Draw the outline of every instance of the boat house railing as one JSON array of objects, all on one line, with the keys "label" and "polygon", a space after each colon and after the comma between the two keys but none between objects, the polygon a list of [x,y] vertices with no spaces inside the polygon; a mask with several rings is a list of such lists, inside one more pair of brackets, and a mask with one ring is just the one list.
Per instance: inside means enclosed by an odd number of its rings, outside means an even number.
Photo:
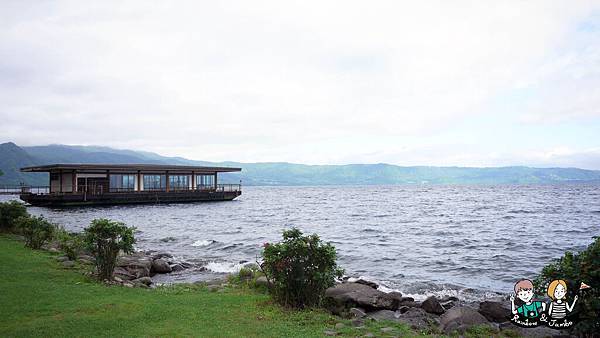
[{"label": "boat house railing", "polygon": [[16,185],[6,185],[4,186],[0,186],[0,195],[18,195],[22,193],[46,194],[50,191],[48,186],[38,186]]},{"label": "boat house railing", "polygon": [[167,190],[166,188],[136,190],[135,188],[107,188],[102,185],[77,185],[77,192],[50,192],[50,186],[12,186],[0,187],[0,193],[5,194],[13,194],[17,195],[23,193],[27,193],[39,195],[83,194],[94,195],[101,195],[107,193],[125,193],[129,194],[134,193],[140,193],[173,192],[236,192],[241,191],[241,184],[219,184],[215,185],[199,185],[196,187],[171,187]]}]

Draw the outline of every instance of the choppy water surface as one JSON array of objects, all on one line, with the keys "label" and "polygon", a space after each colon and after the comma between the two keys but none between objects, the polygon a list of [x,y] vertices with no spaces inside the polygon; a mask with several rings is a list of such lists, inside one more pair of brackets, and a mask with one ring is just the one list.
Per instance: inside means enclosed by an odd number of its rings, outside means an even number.
[{"label": "choppy water surface", "polygon": [[[340,265],[346,269],[348,275],[362,275],[382,282],[387,286],[409,294],[440,293],[455,293],[466,298],[483,296],[480,290],[508,292],[518,278],[534,276],[550,259],[561,256],[565,250],[579,250],[586,247],[600,232],[600,185],[565,184],[560,185],[438,186],[284,187],[244,187],[243,196],[232,202],[124,206],[89,208],[53,209],[30,207],[30,212],[43,215],[69,229],[80,230],[93,219],[102,217],[120,220],[139,229],[137,248],[167,251],[181,258],[206,265],[213,272],[225,272],[237,268],[239,261],[254,261],[259,254],[263,243],[279,240],[282,230],[294,226],[310,233],[315,232],[338,248]],[[194,280],[206,278],[207,272],[189,271],[169,276],[167,280]]]}]

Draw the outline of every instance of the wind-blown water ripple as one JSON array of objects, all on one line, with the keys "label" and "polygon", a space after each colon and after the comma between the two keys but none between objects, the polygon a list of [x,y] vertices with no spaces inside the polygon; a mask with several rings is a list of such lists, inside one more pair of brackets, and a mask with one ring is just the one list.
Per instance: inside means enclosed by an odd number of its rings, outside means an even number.
[{"label": "wind-blown water ripple", "polygon": [[[212,264],[217,273],[240,267],[239,262],[254,261],[259,254],[263,243],[279,240],[282,230],[294,226],[308,233],[318,233],[322,238],[335,244],[339,252],[339,262],[350,275],[361,274],[408,293],[430,293],[467,290],[482,290],[508,292],[516,279],[533,276],[551,259],[560,257],[565,250],[580,250],[589,244],[594,236],[600,235],[600,185],[562,184],[558,185],[444,186],[249,187],[245,187],[243,195],[235,201],[227,202],[52,209],[29,207],[31,213],[40,214],[72,230],[82,230],[92,219],[103,217],[122,221],[138,228],[138,248],[168,251],[184,259]],[[195,280],[202,272],[189,271],[177,276],[176,280]]]}]

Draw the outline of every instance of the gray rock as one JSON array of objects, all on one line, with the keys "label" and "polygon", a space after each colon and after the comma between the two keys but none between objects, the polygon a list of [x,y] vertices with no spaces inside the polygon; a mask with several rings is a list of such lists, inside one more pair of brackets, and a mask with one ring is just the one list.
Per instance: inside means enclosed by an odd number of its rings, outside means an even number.
[{"label": "gray rock", "polygon": [[325,291],[325,298],[330,302],[338,306],[342,306],[347,308],[356,307],[360,307],[373,310],[383,309],[394,310],[398,307],[398,301],[390,297],[385,293],[375,289],[369,286],[358,283],[342,283],[330,288]]},{"label": "gray rock", "polygon": [[383,333],[389,333],[395,330],[393,329],[395,328],[387,327],[383,327],[385,328],[381,328],[380,331]]},{"label": "gray rock", "polygon": [[344,328],[345,326],[345,324],[343,323],[336,323],[335,328],[335,329],[339,329],[337,330]]},{"label": "gray rock", "polygon": [[376,321],[383,321],[381,320],[393,321],[397,319],[396,312],[389,310],[377,310],[379,311],[375,311],[368,314],[368,318],[370,318]]},{"label": "gray rock", "polygon": [[61,251],[59,250],[58,249],[54,247],[50,247],[48,250],[49,252],[54,253],[58,253]]},{"label": "gray rock", "polygon": [[372,333],[365,333],[367,334],[363,335],[363,337],[367,338],[371,338],[376,336]]},{"label": "gray rock", "polygon": [[172,272],[176,272],[185,270],[185,268],[180,264],[173,264],[175,265],[171,265]]},{"label": "gray rock", "polygon": [[405,306],[400,306],[397,311],[401,313],[402,314],[407,312],[410,308],[411,307]]},{"label": "gray rock", "polygon": [[508,303],[502,302],[488,301],[484,301],[479,304],[479,312],[490,321],[494,322],[499,323],[505,322],[510,320],[511,310]]},{"label": "gray rock", "polygon": [[440,303],[443,307],[446,311],[447,310],[455,306],[457,302],[449,300],[444,302],[440,301]]},{"label": "gray rock", "polygon": [[77,259],[80,260],[84,260],[93,261],[96,259],[92,256],[84,254],[79,254],[81,255],[78,255]]},{"label": "gray rock", "polygon": [[421,304],[421,308],[427,312],[430,313],[439,315],[444,314],[445,310],[441,304],[439,302],[434,296],[430,296]]},{"label": "gray rock", "polygon": [[415,302],[414,298],[410,297],[406,297],[404,296],[397,299],[398,301],[398,307],[404,306],[413,307],[420,307],[421,305],[421,303],[419,302]]},{"label": "gray rock", "polygon": [[158,252],[153,254],[152,257],[153,260],[165,258],[173,258],[173,255],[165,252]]},{"label": "gray rock", "polygon": [[126,274],[134,276],[134,279],[147,276],[150,276],[150,273],[152,265],[152,259],[142,253],[135,253],[131,255],[119,257],[117,264],[117,267],[121,267],[128,272]]},{"label": "gray rock", "polygon": [[426,312],[420,308],[409,308],[406,312],[400,314],[396,320],[397,321],[403,323],[416,330],[424,330],[434,325],[438,325],[438,319],[432,315]]},{"label": "gray rock", "polygon": [[[193,264],[186,262],[180,262],[177,264],[181,265],[184,269],[188,269],[193,267]],[[206,269],[207,268],[203,267],[199,270],[201,271],[205,271]]]},{"label": "gray rock", "polygon": [[68,268],[74,267],[75,266],[75,262],[71,261],[63,261],[62,263],[63,267]]},{"label": "gray rock", "polygon": [[260,276],[255,280],[255,284],[258,285],[262,286],[267,287],[269,286],[269,282],[265,276]]},{"label": "gray rock", "polygon": [[440,324],[443,331],[448,334],[456,330],[463,330],[474,325],[489,324],[486,318],[474,309],[466,306],[455,306],[447,311],[441,316],[440,320]]},{"label": "gray rock", "polygon": [[160,241],[163,242],[169,242],[176,241],[176,238],[172,237],[168,236],[170,237],[161,238]]},{"label": "gray rock", "polygon": [[399,302],[407,300],[407,298],[408,298],[413,301],[414,301],[414,299],[410,297],[403,297],[403,296],[400,292],[396,291],[392,291],[392,292],[387,293],[388,297],[392,298],[393,299],[397,299],[398,301]]},{"label": "gray rock", "polygon": [[130,255],[118,257],[117,266],[125,267],[128,266],[139,266],[144,267],[150,269],[152,262],[152,258],[138,252]]},{"label": "gray rock", "polygon": [[323,332],[325,336],[336,336],[337,334],[338,333],[332,330],[326,330]]},{"label": "gray rock", "polygon": [[453,296],[445,296],[444,298],[440,299],[440,303],[451,301],[452,301],[456,302],[460,300],[457,297]]},{"label": "gray rock", "polygon": [[366,316],[366,314],[363,309],[357,308],[352,308],[348,311],[356,318],[362,318]]},{"label": "gray rock", "polygon": [[372,281],[365,280],[365,279],[360,278],[354,281],[354,283],[356,283],[368,286],[372,288],[376,289],[380,286],[378,284]]},{"label": "gray rock", "polygon": [[113,273],[113,275],[116,279],[117,277],[120,278],[122,280],[131,280],[136,279],[136,276],[132,274],[126,269],[123,267],[116,267]]},{"label": "gray rock", "polygon": [[148,286],[152,284],[152,279],[149,277],[140,277],[142,278],[135,279],[131,282],[138,283],[140,283]]},{"label": "gray rock", "polygon": [[60,257],[56,257],[56,259],[58,262],[62,262],[70,260],[69,259],[69,258],[65,256],[58,256]]},{"label": "gray rock", "polygon": [[151,272],[160,273],[168,273],[172,272],[172,269],[170,265],[164,259],[160,258],[152,261],[151,270]]}]

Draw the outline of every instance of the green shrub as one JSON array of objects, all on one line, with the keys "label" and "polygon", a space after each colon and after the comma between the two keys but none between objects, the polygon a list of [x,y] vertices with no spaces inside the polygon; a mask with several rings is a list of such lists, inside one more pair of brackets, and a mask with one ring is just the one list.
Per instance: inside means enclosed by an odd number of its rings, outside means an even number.
[{"label": "green shrub", "polygon": [[17,221],[20,217],[24,217],[28,215],[26,208],[23,204],[17,201],[7,201],[9,202],[0,203],[0,231],[10,231],[14,229],[17,225]]},{"label": "green shrub", "polygon": [[112,280],[114,268],[116,264],[119,251],[127,253],[133,252],[133,245],[135,242],[134,234],[135,228],[127,226],[123,223],[106,219],[96,219],[91,222],[89,227],[84,230],[84,242],[95,257],[95,263],[99,280]]},{"label": "green shrub", "polygon": [[274,298],[282,305],[301,308],[320,305],[324,295],[324,291],[335,284],[335,279],[342,276],[343,270],[339,269],[336,263],[336,250],[331,244],[322,242],[317,234],[304,236],[300,230],[293,228],[283,232],[283,238],[281,242],[272,244],[266,243],[262,254],[263,261],[261,267],[267,278],[272,284],[270,291]]},{"label": "green shrub", "polygon": [[566,281],[569,300],[573,298],[575,294],[579,289],[580,283],[583,282],[593,287],[579,293],[578,305],[579,320],[574,329],[582,335],[587,335],[600,332],[600,237],[596,237],[595,239],[584,251],[577,253],[566,252],[563,257],[554,261],[542,269],[541,273],[535,281],[536,291],[540,294],[545,294],[548,284],[553,280],[558,279],[562,279]]},{"label": "green shrub", "polygon": [[20,231],[25,238],[26,246],[35,249],[39,249],[48,241],[52,238],[56,226],[40,216],[39,217],[27,215],[19,218],[16,223]]},{"label": "green shrub", "polygon": [[64,252],[67,257],[71,260],[75,260],[82,251],[84,246],[84,242],[82,236],[76,233],[70,233],[64,229],[60,227],[56,232],[54,237],[58,242],[60,250]]}]

